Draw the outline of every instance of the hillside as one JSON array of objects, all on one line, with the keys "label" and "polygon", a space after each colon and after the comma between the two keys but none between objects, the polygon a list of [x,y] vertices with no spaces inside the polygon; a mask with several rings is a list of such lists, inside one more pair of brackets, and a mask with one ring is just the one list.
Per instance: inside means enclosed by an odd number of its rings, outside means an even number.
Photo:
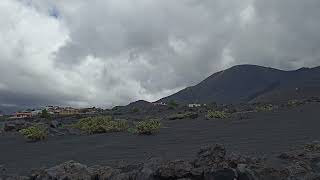
[{"label": "hillside", "polygon": [[170,96],[161,99],[158,101],[166,102],[173,100],[182,103],[210,103],[214,102],[223,103],[241,103],[267,101],[285,101],[291,99],[296,99],[320,96],[320,67],[312,68],[303,68],[292,71],[286,71],[265,67],[253,65],[238,65],[223,71],[217,72],[195,86],[188,87]]}]

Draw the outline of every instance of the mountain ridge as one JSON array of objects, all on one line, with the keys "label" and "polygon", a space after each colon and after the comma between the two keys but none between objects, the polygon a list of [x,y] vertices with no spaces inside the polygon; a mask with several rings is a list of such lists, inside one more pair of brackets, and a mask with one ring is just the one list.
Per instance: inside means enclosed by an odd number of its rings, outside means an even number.
[{"label": "mountain ridge", "polygon": [[[297,97],[299,95],[292,95],[292,97],[287,97],[283,98],[273,99],[272,94],[276,92],[284,92],[288,91],[292,92],[294,90],[298,91],[309,89],[304,93],[309,93],[302,96],[300,98],[305,98],[309,96],[320,96],[320,91],[317,93],[318,89],[320,90],[320,66],[309,68],[304,67],[294,70],[282,70],[274,68],[248,64],[244,64],[242,65],[237,65],[222,71],[216,72],[199,83],[193,86],[188,87],[176,93],[158,100],[157,102],[168,102],[172,100],[182,103],[209,103],[213,102],[222,103],[242,103],[262,101],[268,101],[267,96],[272,101],[282,101]],[[317,92],[310,93],[313,88]]]}]

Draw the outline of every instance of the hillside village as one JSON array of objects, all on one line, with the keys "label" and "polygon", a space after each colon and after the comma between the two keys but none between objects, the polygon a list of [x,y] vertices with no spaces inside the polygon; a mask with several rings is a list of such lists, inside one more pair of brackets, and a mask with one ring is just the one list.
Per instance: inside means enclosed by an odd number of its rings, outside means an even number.
[{"label": "hillside village", "polygon": [[[100,108],[93,107],[83,108],[66,107],[58,106],[46,106],[38,108],[28,109],[27,109],[15,112],[11,114],[7,114],[3,113],[0,110],[0,117],[3,117],[11,119],[25,119],[40,116],[44,113],[49,115],[50,116],[62,116],[83,115],[95,115],[104,111],[106,111],[104,109]],[[160,106],[165,107],[174,105],[177,103],[172,101],[167,104],[168,103],[161,102],[157,102],[151,103],[147,102],[147,104],[149,104],[152,106]],[[185,104],[185,107],[194,108],[203,107],[201,106],[206,106],[206,104],[190,103],[192,104]],[[135,105],[132,106],[136,106],[136,103],[131,103]],[[133,108],[134,109],[138,107]]]},{"label": "hillside village", "polygon": [[[10,119],[19,119],[35,117],[40,115],[44,113],[49,115],[62,116],[76,115],[91,114],[95,114],[102,111],[102,110],[103,109],[94,107],[86,108],[78,108],[70,107],[52,106],[47,106],[43,107],[35,109],[28,109],[21,111],[16,112],[10,115],[9,116]],[[4,116],[4,115],[0,113],[0,116]]]}]

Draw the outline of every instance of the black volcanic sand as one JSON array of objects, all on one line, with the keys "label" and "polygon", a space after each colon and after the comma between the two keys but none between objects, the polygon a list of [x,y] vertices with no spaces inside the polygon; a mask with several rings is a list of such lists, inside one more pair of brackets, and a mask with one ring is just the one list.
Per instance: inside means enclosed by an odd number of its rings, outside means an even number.
[{"label": "black volcanic sand", "polygon": [[237,152],[252,155],[267,156],[285,151],[297,146],[316,140],[320,139],[320,104],[306,104],[295,108],[286,110],[282,109],[274,112],[251,113],[248,119],[241,120],[237,119],[211,120],[198,119],[192,120],[187,120],[165,121],[164,125],[159,134],[152,136],[141,136],[124,133],[116,133],[84,136],[69,136],[51,137],[47,141],[35,143],[27,143],[23,137],[16,135],[10,135],[0,136],[0,166],[3,165],[12,173],[28,173],[32,168],[50,167],[69,160],[74,160],[88,165],[103,164],[109,164],[115,161],[123,160],[128,161],[140,161],[150,157],[161,157],[165,159],[177,159],[181,158],[188,159],[193,158],[202,145],[220,143],[225,145],[229,151]]}]

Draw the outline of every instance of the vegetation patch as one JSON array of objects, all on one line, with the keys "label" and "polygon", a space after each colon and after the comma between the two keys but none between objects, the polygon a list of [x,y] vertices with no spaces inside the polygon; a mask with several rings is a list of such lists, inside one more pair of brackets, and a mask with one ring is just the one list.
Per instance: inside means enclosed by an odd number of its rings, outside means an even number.
[{"label": "vegetation patch", "polygon": [[130,129],[131,132],[134,133],[142,135],[151,135],[155,133],[159,132],[160,128],[161,128],[161,124],[159,120],[153,119],[151,120],[147,120],[141,121],[136,123],[133,128]]},{"label": "vegetation patch", "polygon": [[51,116],[47,110],[45,109],[40,112],[42,113],[39,113],[41,118],[44,118],[49,119]]},{"label": "vegetation patch", "polygon": [[295,107],[299,105],[301,103],[297,100],[292,100],[288,101],[287,105],[290,107]]},{"label": "vegetation patch", "polygon": [[304,145],[304,150],[312,152],[316,151],[320,151],[320,144],[318,143],[312,143]]},{"label": "vegetation patch", "polygon": [[5,116],[0,116],[0,121],[5,121],[9,120],[9,117]]},{"label": "vegetation patch", "polygon": [[132,108],[131,112],[134,113],[138,113],[140,111],[139,108],[135,107],[133,108]]},{"label": "vegetation patch", "polygon": [[219,111],[212,110],[208,111],[208,112],[206,116],[207,119],[223,119],[228,118],[230,114],[226,112],[222,111]]},{"label": "vegetation patch", "polygon": [[110,116],[98,116],[96,117],[89,117],[81,119],[75,124],[74,123],[73,127],[78,129],[84,132],[91,134],[103,133],[114,132],[126,131],[127,130],[129,126],[127,121],[125,120],[112,120],[114,119]]},{"label": "vegetation patch", "polygon": [[171,120],[185,119],[187,118],[194,119],[198,117],[198,114],[193,112],[186,112],[184,113],[179,113],[171,115],[169,118]]},{"label": "vegetation patch", "polygon": [[272,111],[274,108],[272,104],[268,104],[266,105],[261,105],[256,107],[255,110],[258,112],[265,112]]},{"label": "vegetation patch", "polygon": [[168,103],[168,108],[170,109],[174,109],[178,107],[179,105],[176,101],[172,100],[171,99]]},{"label": "vegetation patch", "polygon": [[19,132],[25,137],[29,140],[34,141],[38,141],[46,139],[48,135],[47,129],[38,125],[36,125],[20,130]]}]

